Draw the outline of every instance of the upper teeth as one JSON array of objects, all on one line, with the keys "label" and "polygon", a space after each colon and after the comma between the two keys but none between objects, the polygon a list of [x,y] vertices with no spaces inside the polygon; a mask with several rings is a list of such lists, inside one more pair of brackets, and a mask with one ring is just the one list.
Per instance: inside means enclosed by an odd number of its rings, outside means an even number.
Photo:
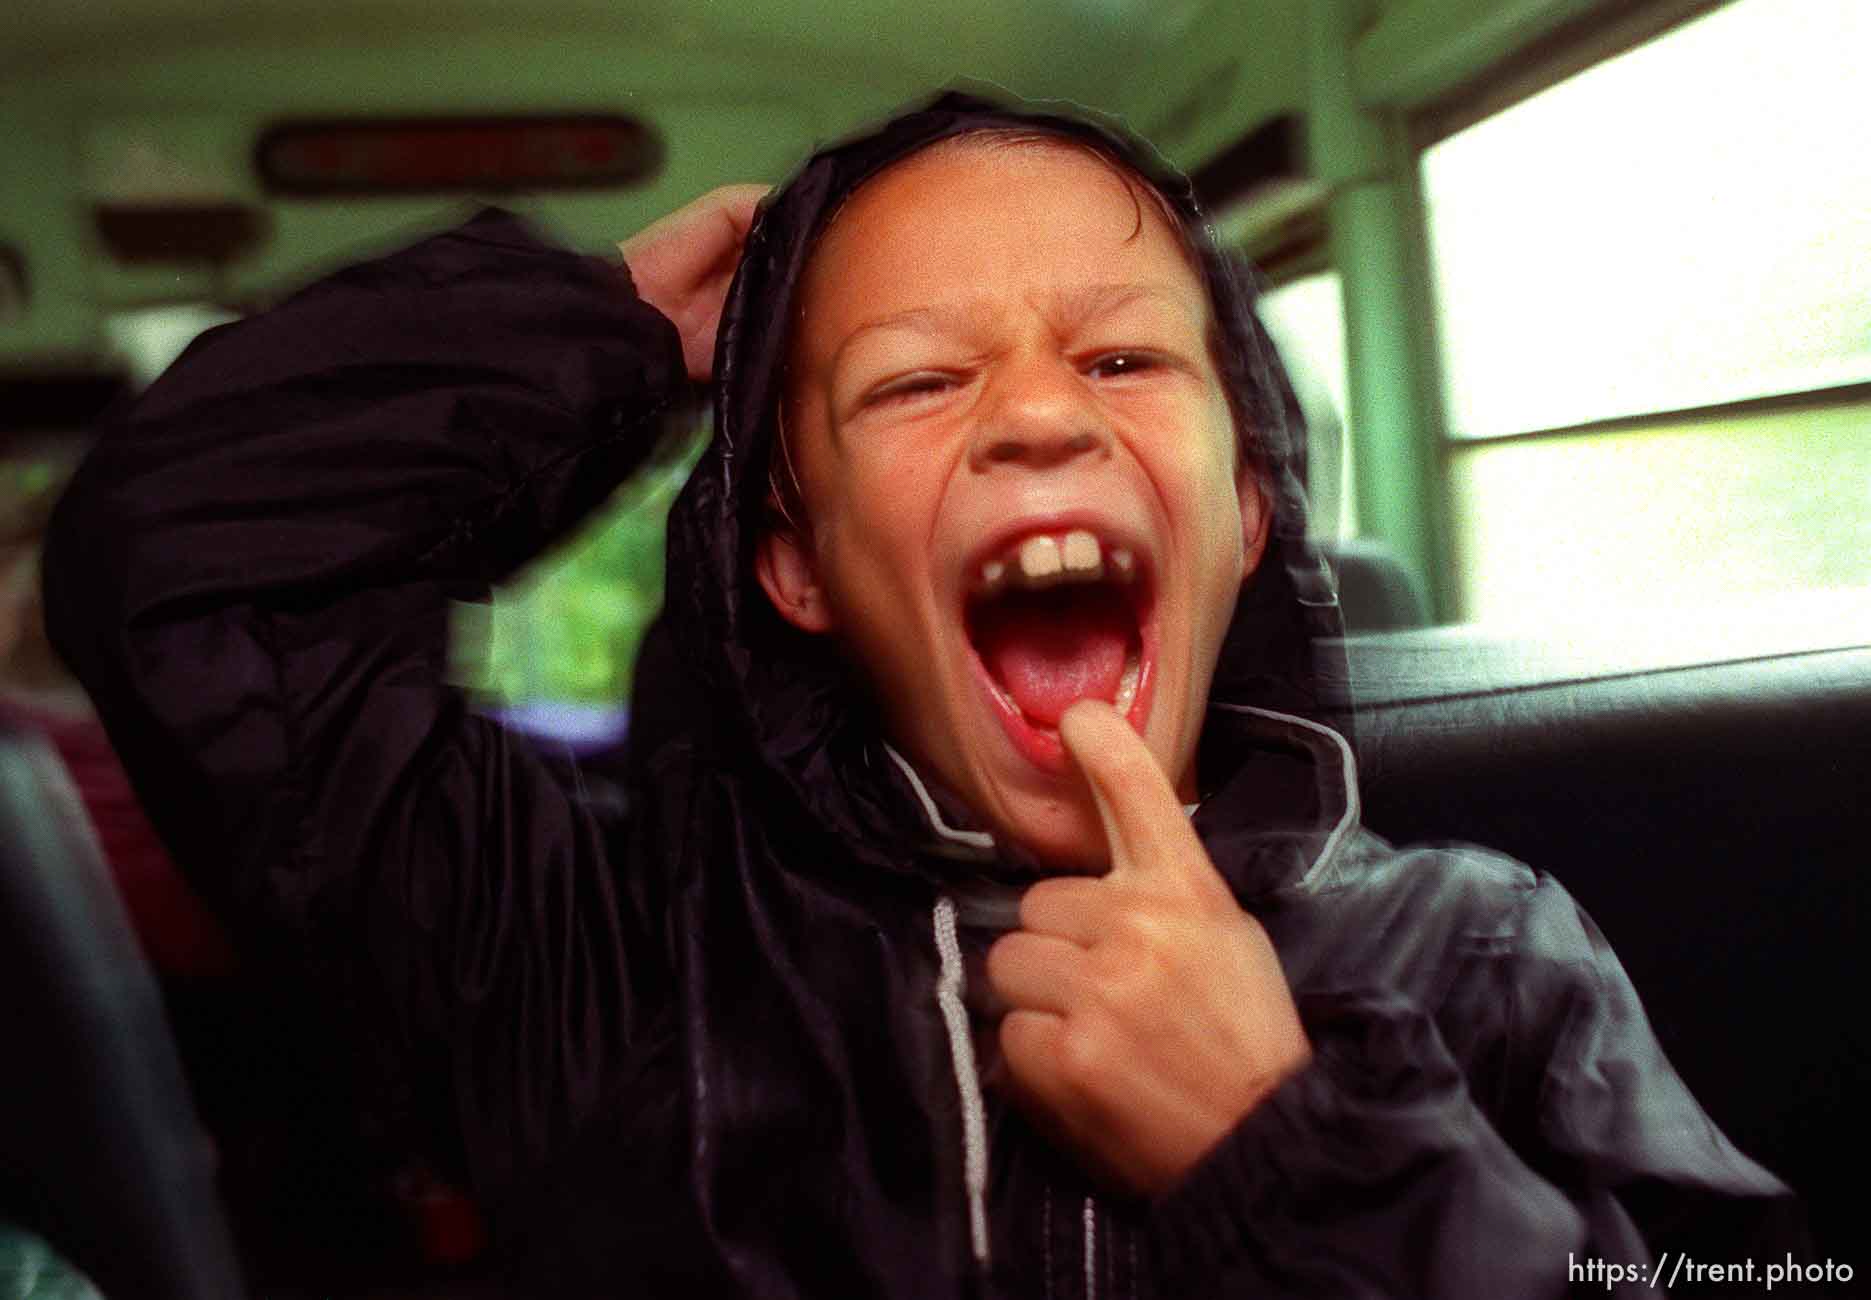
[{"label": "upper teeth", "polygon": [[1107,552],[1094,534],[1086,529],[1075,529],[1060,535],[1033,535],[1020,542],[1012,554],[985,561],[980,572],[981,589],[991,593],[1013,580],[1030,589],[1066,582],[1094,581],[1104,578],[1107,566],[1120,578],[1128,580],[1135,572],[1135,558],[1127,548],[1113,547]]}]

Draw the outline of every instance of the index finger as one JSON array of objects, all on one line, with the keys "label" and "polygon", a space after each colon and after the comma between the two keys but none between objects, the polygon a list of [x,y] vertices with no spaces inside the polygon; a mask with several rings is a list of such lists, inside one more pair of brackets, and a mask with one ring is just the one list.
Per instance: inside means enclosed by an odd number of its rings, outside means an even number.
[{"label": "index finger", "polygon": [[1083,699],[1069,708],[1059,723],[1060,739],[1090,786],[1110,850],[1113,871],[1149,874],[1180,867],[1192,852],[1201,868],[1214,872],[1169,779],[1141,736],[1107,702]]}]

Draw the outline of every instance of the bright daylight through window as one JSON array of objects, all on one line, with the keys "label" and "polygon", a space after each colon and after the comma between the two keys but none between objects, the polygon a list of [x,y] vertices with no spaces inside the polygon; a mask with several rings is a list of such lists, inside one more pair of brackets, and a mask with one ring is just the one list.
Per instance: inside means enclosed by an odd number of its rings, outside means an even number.
[{"label": "bright daylight through window", "polygon": [[1664,605],[1698,606],[1795,590],[1871,584],[1871,337],[1871,151],[1865,150],[1861,71],[1871,57],[1871,7],[1858,0],[1739,0],[1434,145],[1423,159],[1443,354],[1451,481],[1466,618],[1500,622],[1590,621]]}]

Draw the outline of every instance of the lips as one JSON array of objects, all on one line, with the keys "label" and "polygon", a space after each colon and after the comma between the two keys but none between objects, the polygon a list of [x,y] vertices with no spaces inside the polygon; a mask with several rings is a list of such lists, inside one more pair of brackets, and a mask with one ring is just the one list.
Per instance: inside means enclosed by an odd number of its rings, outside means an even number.
[{"label": "lips", "polygon": [[1047,774],[1063,774],[1067,764],[1057,730],[1058,719],[1077,698],[1098,698],[1111,702],[1141,733],[1153,694],[1156,639],[1153,617],[1154,569],[1150,549],[1131,533],[1106,521],[1083,517],[1028,521],[1001,529],[969,557],[962,615],[978,687],[1015,750]]}]

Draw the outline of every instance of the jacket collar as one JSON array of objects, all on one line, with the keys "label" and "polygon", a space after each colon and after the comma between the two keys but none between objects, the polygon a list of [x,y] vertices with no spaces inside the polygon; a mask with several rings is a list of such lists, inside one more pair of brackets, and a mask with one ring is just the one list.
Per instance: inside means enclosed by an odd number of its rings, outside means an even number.
[{"label": "jacket collar", "polygon": [[[1304,717],[1254,706],[1213,702],[1206,721],[1201,759],[1206,770],[1225,773],[1188,811],[1199,835],[1238,898],[1248,902],[1284,887],[1317,888],[1327,884],[1359,824],[1361,804],[1354,752],[1345,737],[1333,728]],[[1017,846],[999,844],[941,784],[926,780],[903,755],[883,742],[893,791],[912,827],[913,850],[945,877],[944,889],[955,897],[963,924],[1005,929],[1016,923],[1018,895],[1036,866]]]}]

